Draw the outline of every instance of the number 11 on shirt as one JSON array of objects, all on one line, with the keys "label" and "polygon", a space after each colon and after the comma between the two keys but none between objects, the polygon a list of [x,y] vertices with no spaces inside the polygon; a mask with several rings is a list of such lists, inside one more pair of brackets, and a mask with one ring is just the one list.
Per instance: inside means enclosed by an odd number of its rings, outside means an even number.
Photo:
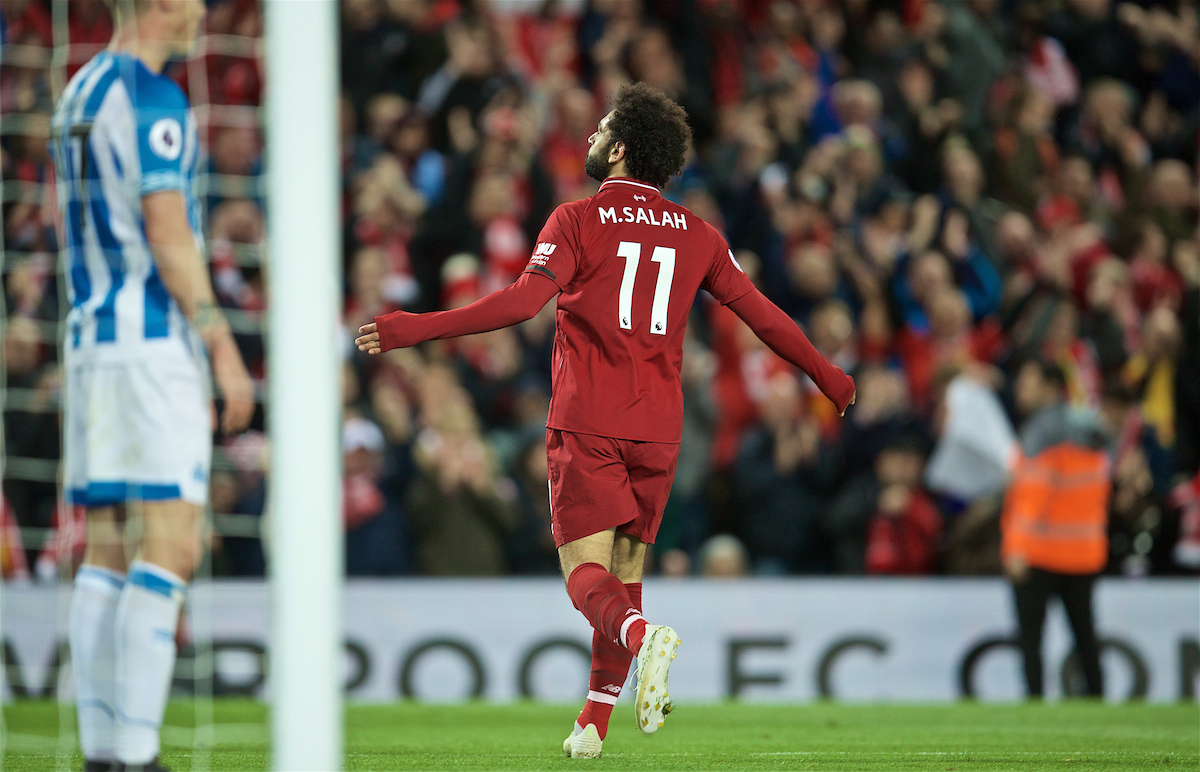
[{"label": "number 11 on shirt", "polygon": [[[660,264],[653,302],[650,324],[651,334],[666,335],[668,305],[677,250],[669,247],[655,246],[651,260]],[[617,251],[618,256],[625,258],[626,262],[619,294],[619,320],[621,329],[632,329],[632,296],[642,245],[636,242],[621,241]]]}]

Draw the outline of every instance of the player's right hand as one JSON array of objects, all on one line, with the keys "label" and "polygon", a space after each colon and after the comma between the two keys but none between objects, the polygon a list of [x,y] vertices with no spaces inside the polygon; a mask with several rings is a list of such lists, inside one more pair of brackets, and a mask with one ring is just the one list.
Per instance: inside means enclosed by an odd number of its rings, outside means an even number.
[{"label": "player's right hand", "polygon": [[221,431],[227,434],[235,434],[247,428],[253,416],[255,408],[255,395],[253,383],[246,369],[236,345],[230,337],[226,337],[211,348],[210,353],[213,375],[218,391],[224,402],[224,408],[221,416],[220,427]]},{"label": "player's right hand", "polygon": [[856,394],[857,396],[856,390],[852,395],[851,399],[847,405],[847,408],[842,410],[839,414],[840,417],[844,417],[846,412],[849,406],[854,405],[856,401]]},{"label": "player's right hand", "polygon": [[376,324],[373,322],[359,327],[360,337],[356,338],[355,343],[360,351],[364,351],[370,354],[374,355],[382,353],[380,338]]}]

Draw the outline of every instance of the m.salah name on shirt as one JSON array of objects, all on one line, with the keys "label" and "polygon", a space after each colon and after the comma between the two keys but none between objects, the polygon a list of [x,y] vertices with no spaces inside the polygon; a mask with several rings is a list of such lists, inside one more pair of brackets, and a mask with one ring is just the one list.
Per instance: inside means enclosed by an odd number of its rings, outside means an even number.
[{"label": "m.salah name on shirt", "polygon": [[637,207],[635,212],[634,207],[624,206],[619,217],[615,207],[599,207],[600,224],[617,223],[643,223],[656,226],[662,226],[687,230],[686,216],[682,213],[658,212],[656,217],[656,211]]}]

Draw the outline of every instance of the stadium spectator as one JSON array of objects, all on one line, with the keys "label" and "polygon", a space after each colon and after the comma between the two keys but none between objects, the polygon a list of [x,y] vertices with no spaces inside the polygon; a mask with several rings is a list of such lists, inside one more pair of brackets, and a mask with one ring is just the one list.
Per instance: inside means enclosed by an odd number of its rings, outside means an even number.
[{"label": "stadium spectator", "polygon": [[1166,557],[1160,538],[1169,517],[1158,504],[1169,494],[1156,494],[1150,459],[1154,457],[1154,447],[1137,404],[1136,392],[1121,382],[1115,381],[1106,386],[1101,405],[1101,413],[1106,427],[1114,439],[1109,450],[1113,461],[1113,486],[1108,523],[1109,549],[1108,572],[1139,576],[1149,574],[1153,562],[1158,562],[1161,570]]},{"label": "stadium spectator", "polygon": [[997,494],[976,499],[949,524],[943,552],[943,567],[946,574],[977,576],[1002,574],[1000,551],[1001,539],[1000,518],[1003,498]]},{"label": "stadium spectator", "polygon": [[942,528],[942,519],[929,495],[922,490],[921,481],[926,455],[925,440],[912,431],[899,431],[891,437],[876,457],[871,472],[859,475],[849,482],[826,510],[824,526],[829,535],[838,572],[853,574],[923,574],[931,572],[937,555]]},{"label": "stadium spectator", "polygon": [[502,574],[509,572],[504,546],[511,535],[520,525],[520,514],[515,504],[517,492],[511,479],[497,477],[493,457],[479,433],[476,416],[461,396],[445,404],[437,417],[419,437],[416,450],[418,473],[407,495],[418,569],[424,575],[457,576]]},{"label": "stadium spectator", "polygon": [[692,335],[685,339],[681,376],[684,395],[684,411],[683,432],[674,481],[655,545],[655,553],[661,555],[677,549],[689,556],[694,554],[709,531],[710,514],[706,495],[710,476],[713,439],[717,410],[710,392],[711,372],[714,366],[712,353]]},{"label": "stadium spectator", "polygon": [[1183,480],[1175,487],[1169,499],[1169,504],[1173,515],[1178,516],[1178,541],[1174,546],[1172,558],[1182,567],[1193,570],[1200,567],[1200,472],[1192,478]]},{"label": "stadium spectator", "polygon": [[732,501],[736,514],[735,531],[745,544],[756,574],[775,575],[799,571],[816,572],[826,560],[819,547],[817,524],[822,501],[818,462],[821,440],[818,426],[812,418],[801,414],[800,385],[796,376],[784,372],[766,383],[767,391],[759,405],[763,424],[747,435],[732,469]]},{"label": "stadium spectator", "polygon": [[348,575],[387,575],[401,573],[406,564],[407,555],[403,551],[403,514],[384,492],[384,483],[386,439],[383,430],[373,422],[358,415],[346,419],[343,426],[343,504],[346,529],[346,570]]},{"label": "stadium spectator", "polygon": [[1200,471],[1200,246],[1183,242],[1177,250],[1176,264],[1187,285],[1181,316],[1183,336],[1175,386],[1176,400],[1176,458],[1177,470],[1185,475]]},{"label": "stadium spectator", "polygon": [[705,578],[728,579],[746,576],[749,572],[749,563],[746,549],[736,537],[728,534],[721,534],[710,538],[700,547],[698,559],[699,574]]},{"label": "stadium spectator", "polygon": [[923,444],[920,439],[897,439],[876,459],[876,477],[882,487],[867,529],[865,564],[869,574],[927,574],[933,570],[942,530],[941,517],[929,495],[922,490],[920,485],[925,459]]},{"label": "stadium spectator", "polygon": [[266,502],[266,472],[268,465],[266,437],[260,432],[252,431],[242,435],[227,446],[214,448],[214,470],[210,479],[211,506],[215,517],[230,516],[214,532],[214,562],[219,565],[213,572],[235,576],[263,576],[267,572],[261,531]]},{"label": "stadium spectator", "polygon": [[515,475],[521,518],[520,524],[508,538],[507,547],[508,562],[513,572],[524,574],[558,575],[559,564],[550,524],[551,520],[549,490],[545,482],[549,475],[543,437],[539,432],[530,434],[517,455]]},{"label": "stadium spectator", "polygon": [[217,128],[214,132],[211,144],[208,170],[210,192],[205,202],[206,210],[211,218],[215,209],[227,198],[250,199],[261,207],[261,195],[259,189],[259,177],[262,173],[261,150],[258,133],[253,125],[236,124]]},{"label": "stadium spectator", "polygon": [[[57,366],[46,362],[48,347],[44,345],[41,330],[37,322],[15,315],[9,319],[4,336],[5,375],[10,397],[15,403],[4,414],[4,449],[9,459],[54,460],[61,454],[60,430],[55,407],[61,393],[61,376]],[[11,508],[19,523],[28,528],[51,529],[58,498],[54,481],[10,478],[4,484],[5,505]],[[39,542],[26,543],[26,548],[32,556],[42,547]]]}]

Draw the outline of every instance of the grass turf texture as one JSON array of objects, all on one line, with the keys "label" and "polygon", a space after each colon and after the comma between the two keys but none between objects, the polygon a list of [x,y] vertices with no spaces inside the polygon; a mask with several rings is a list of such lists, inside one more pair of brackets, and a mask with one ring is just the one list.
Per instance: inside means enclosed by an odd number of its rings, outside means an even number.
[{"label": "grass turf texture", "polygon": [[[729,704],[683,705],[657,735],[643,736],[633,725],[630,706],[622,702],[615,715],[600,761],[564,759],[560,747],[578,708],[524,703],[441,705],[399,704],[348,707],[345,766],[349,770],[542,770],[567,769],[654,770],[927,770],[965,772],[972,770],[1129,770],[1146,768],[1192,770],[1200,768],[1200,706],[1084,703],[989,705],[966,703],[942,706],[812,704],[799,706]],[[174,769],[252,770],[268,768],[267,708],[254,702],[219,700],[214,703],[214,742],[209,752],[192,750],[194,705],[175,701],[169,708],[162,761]],[[57,703],[33,701],[5,705],[4,771],[81,769],[80,755],[57,757],[59,710]],[[73,731],[73,710],[63,710],[69,723],[63,731]],[[74,752],[74,736],[66,738],[65,751]]]}]

